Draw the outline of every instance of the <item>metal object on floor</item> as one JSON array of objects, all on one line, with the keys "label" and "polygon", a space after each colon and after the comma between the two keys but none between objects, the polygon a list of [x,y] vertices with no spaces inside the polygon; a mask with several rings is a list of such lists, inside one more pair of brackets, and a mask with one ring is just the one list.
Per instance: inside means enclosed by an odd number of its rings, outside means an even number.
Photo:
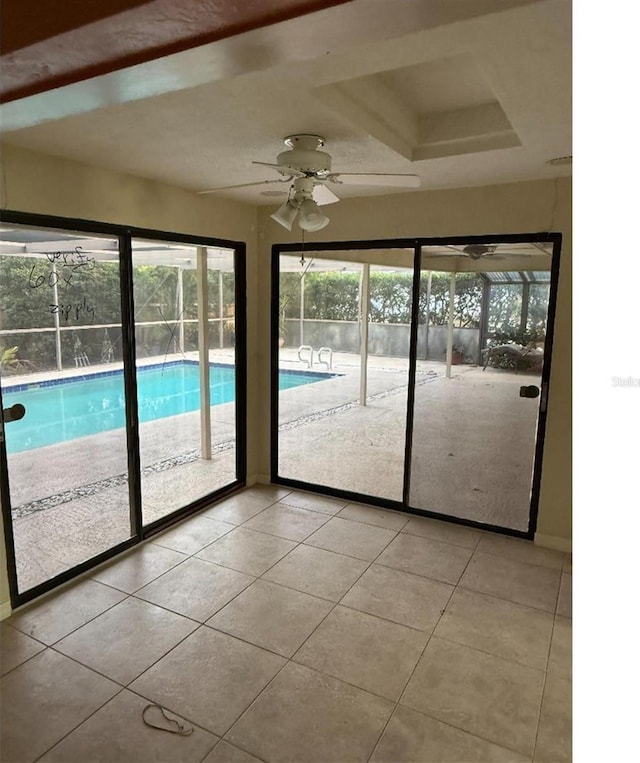
[{"label": "metal object on floor", "polygon": [[[182,723],[176,718],[172,718],[167,715],[163,707],[155,703],[151,703],[146,705],[142,712],[142,720],[144,724],[152,728],[183,736],[187,736],[193,733],[193,727]],[[164,720],[171,724],[175,724],[175,728],[170,728],[162,725],[158,725],[147,720],[147,711],[153,708],[159,709]]]}]

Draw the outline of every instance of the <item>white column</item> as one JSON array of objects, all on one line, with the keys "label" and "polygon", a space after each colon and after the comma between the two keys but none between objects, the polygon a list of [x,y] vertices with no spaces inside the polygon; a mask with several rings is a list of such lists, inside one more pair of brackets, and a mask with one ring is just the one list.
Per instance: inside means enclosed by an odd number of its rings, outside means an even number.
[{"label": "white column", "polygon": [[184,295],[183,274],[183,270],[180,266],[178,269],[178,309],[179,331],[179,352],[184,354],[185,342],[184,313]]},{"label": "white column", "polygon": [[220,318],[219,325],[219,348],[223,350],[224,342],[224,318],[223,314],[224,304],[223,281],[223,272],[221,268],[219,271],[218,286],[219,308],[219,314]]},{"label": "white column", "polygon": [[299,341],[299,346],[304,345],[304,317],[305,303],[304,299],[305,281],[305,273],[302,274],[300,285],[300,311],[299,334],[300,334]]},{"label": "white column", "polygon": [[453,346],[454,311],[454,307],[456,286],[456,275],[455,271],[451,274],[449,290],[449,307],[446,356],[446,377],[451,378],[451,369]]},{"label": "white column", "polygon": [[[56,366],[58,371],[62,371],[62,357],[61,342],[60,321],[57,307],[54,315],[55,337],[56,361]],[[53,284],[52,290],[54,303],[55,305],[59,306],[59,297],[58,292],[56,263],[55,260],[52,264]]]},{"label": "white column", "polygon": [[360,356],[361,360],[360,379],[360,404],[366,407],[367,389],[367,372],[368,350],[368,329],[369,315],[370,293],[370,265],[367,263],[363,265],[360,283]]},{"label": "white column", "polygon": [[200,382],[200,423],[201,459],[211,460],[211,432],[210,409],[209,360],[209,337],[208,304],[207,247],[197,247],[197,292],[198,314],[198,339]]}]

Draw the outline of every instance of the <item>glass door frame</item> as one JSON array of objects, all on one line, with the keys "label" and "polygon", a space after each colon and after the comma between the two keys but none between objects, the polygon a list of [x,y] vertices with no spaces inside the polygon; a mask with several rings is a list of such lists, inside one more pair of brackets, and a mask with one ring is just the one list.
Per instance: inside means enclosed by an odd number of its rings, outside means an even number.
[{"label": "glass door frame", "polygon": [[[8,464],[3,421],[0,416],[0,502],[4,532],[11,605],[14,609],[101,564],[188,516],[246,486],[247,464],[246,446],[247,440],[246,293],[246,242],[236,241],[72,218],[2,210],[0,217],[2,223],[112,236],[118,238],[125,401],[125,427],[126,431],[131,537],[104,551],[25,591],[19,591],[10,497]],[[235,293],[235,422],[236,441],[235,478],[228,484],[182,507],[151,523],[144,525],[142,515],[135,335],[132,244],[133,238],[140,238],[200,246],[230,249],[234,251]],[[0,384],[0,408],[2,404],[2,388]]]},{"label": "glass door frame", "polygon": [[[530,540],[534,538],[537,525],[547,414],[547,400],[551,366],[562,239],[560,232],[540,232],[473,236],[427,237],[352,241],[306,242],[272,244],[271,281],[271,407],[270,443],[271,483],[296,489],[309,490],[329,496],[401,511],[414,515],[423,516]],[[528,527],[526,531],[487,524],[455,516],[412,507],[409,500],[415,403],[415,389],[417,361],[421,265],[423,248],[430,246],[462,246],[472,244],[495,244],[552,243],[547,324],[541,379],[539,411],[536,432]],[[404,465],[403,496],[401,502],[284,477],[278,473],[279,369],[279,347],[280,255],[293,254],[315,255],[324,252],[347,251],[360,251],[397,248],[414,249],[414,261],[406,415]]]}]

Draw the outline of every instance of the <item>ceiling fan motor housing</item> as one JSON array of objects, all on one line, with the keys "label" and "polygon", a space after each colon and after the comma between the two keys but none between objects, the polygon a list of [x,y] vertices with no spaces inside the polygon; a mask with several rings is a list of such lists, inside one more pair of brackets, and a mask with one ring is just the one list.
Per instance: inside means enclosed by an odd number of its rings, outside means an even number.
[{"label": "ceiling fan motor housing", "polygon": [[285,145],[290,146],[289,150],[280,153],[277,157],[277,164],[285,168],[292,168],[305,173],[325,175],[331,172],[331,156],[319,150],[324,144],[324,138],[314,135],[293,135],[284,139]]},{"label": "ceiling fan motor housing", "polygon": [[490,246],[482,244],[470,244],[464,247],[463,252],[473,260],[479,259],[488,254],[493,254],[496,248],[495,246]]}]

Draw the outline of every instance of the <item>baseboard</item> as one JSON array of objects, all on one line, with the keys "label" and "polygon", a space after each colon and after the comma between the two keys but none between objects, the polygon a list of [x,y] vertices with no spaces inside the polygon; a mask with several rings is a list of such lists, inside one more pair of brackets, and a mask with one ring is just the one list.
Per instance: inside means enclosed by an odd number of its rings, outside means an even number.
[{"label": "baseboard", "polygon": [[572,553],[572,543],[571,539],[564,538],[556,536],[547,535],[535,533],[534,543],[539,546],[567,553]]},{"label": "baseboard", "polygon": [[11,602],[7,601],[0,604],[0,620],[7,619],[12,613]]}]

